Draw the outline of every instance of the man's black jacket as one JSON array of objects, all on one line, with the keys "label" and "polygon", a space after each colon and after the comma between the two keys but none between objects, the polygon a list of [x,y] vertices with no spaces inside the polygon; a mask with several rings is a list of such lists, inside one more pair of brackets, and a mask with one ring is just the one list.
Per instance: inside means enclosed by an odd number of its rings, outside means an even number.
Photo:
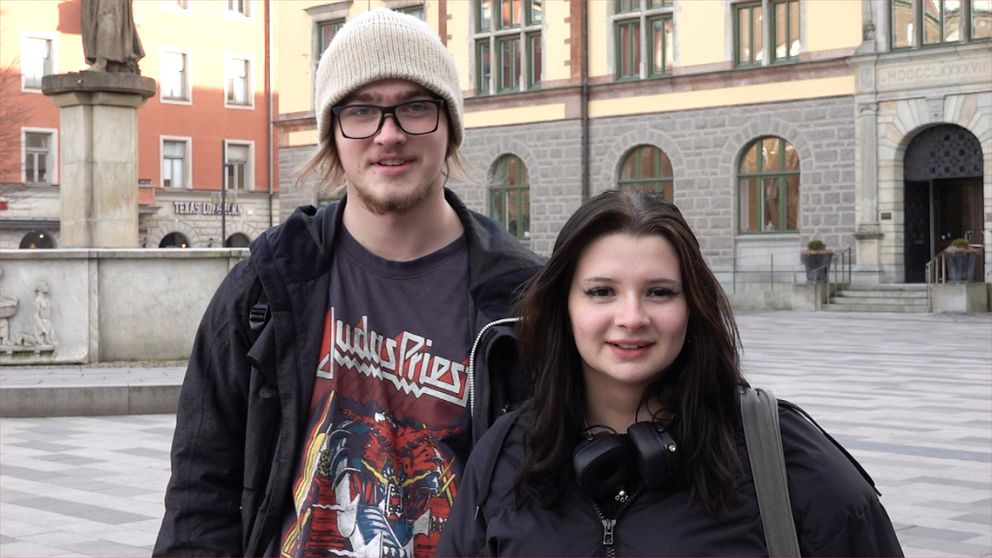
[{"label": "man's black jacket", "polygon": [[[335,239],[345,201],[318,210],[310,206],[297,209],[286,222],[266,232],[252,243],[250,257],[236,265],[218,288],[199,326],[181,393],[172,450],[172,474],[165,497],[165,514],[153,555],[262,555],[281,527],[307,419],[330,290],[329,273]],[[452,192],[445,190],[446,200],[456,211],[465,230],[469,253],[469,303],[475,361],[470,363],[471,431],[447,442],[463,465],[473,444],[504,409],[526,397],[530,382],[514,363],[512,328],[489,323],[509,316],[511,300],[518,288],[543,262],[490,219],[468,210]],[[264,326],[253,331],[248,322],[251,311],[261,300],[267,304],[269,316]],[[459,293],[438,293],[438,297],[457,297]],[[500,370],[498,378],[489,371]]]}]

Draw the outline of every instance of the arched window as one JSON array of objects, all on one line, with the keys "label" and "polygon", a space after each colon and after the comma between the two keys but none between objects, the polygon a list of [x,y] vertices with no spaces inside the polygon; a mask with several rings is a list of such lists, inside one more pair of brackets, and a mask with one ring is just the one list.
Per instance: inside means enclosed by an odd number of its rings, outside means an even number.
[{"label": "arched window", "polygon": [[643,190],[661,193],[666,201],[673,202],[673,172],[670,160],[666,154],[656,147],[648,145],[641,145],[630,150],[625,156],[622,163],[618,183],[618,189],[625,191]]},{"label": "arched window", "polygon": [[32,230],[23,236],[19,246],[20,249],[51,249],[55,248],[54,237],[50,234],[44,231]]},{"label": "arched window", "polygon": [[492,183],[489,190],[490,216],[502,224],[508,232],[520,239],[529,239],[530,235],[529,198],[529,181],[528,172],[523,162],[517,157],[513,155],[504,155],[497,161]]},{"label": "arched window", "polygon": [[799,156],[793,145],[780,137],[766,136],[755,140],[747,146],[740,161],[738,177],[739,183],[739,220],[741,233],[770,233],[793,232],[798,231],[798,211],[800,168]]},{"label": "arched window", "polygon": [[163,237],[159,244],[159,248],[188,248],[190,244],[187,238],[183,234],[176,232],[172,232]]},{"label": "arched window", "polygon": [[241,248],[248,247],[250,243],[250,239],[245,234],[241,233],[234,233],[228,237],[224,244],[225,247],[236,247]]}]

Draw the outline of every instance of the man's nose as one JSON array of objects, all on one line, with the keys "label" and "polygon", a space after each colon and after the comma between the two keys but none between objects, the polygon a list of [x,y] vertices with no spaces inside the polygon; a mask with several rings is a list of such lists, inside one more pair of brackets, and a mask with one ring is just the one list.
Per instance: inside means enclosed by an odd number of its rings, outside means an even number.
[{"label": "man's nose", "polygon": [[376,143],[393,143],[405,141],[406,135],[400,127],[394,114],[388,114],[384,116],[383,124],[375,138]]}]

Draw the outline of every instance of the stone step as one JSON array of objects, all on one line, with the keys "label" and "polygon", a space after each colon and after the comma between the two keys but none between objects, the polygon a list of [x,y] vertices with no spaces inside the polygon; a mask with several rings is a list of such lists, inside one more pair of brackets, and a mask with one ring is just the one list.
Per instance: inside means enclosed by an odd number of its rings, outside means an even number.
[{"label": "stone step", "polygon": [[822,306],[823,311],[836,312],[844,312],[899,313],[927,313],[928,311],[925,305],[921,307],[916,305],[894,304],[841,304],[829,303]]},{"label": "stone step", "polygon": [[848,297],[854,299],[885,299],[889,300],[898,299],[904,299],[908,300],[921,299],[926,300],[927,296],[926,291],[871,290],[856,290],[844,289],[838,292],[838,297]]},{"label": "stone step", "polygon": [[881,305],[920,306],[925,311],[928,305],[926,297],[897,297],[881,296],[877,294],[852,296],[851,293],[843,292],[832,298],[831,303],[844,304]]},{"label": "stone step", "polygon": [[890,284],[868,285],[862,285],[852,284],[844,287],[845,290],[858,291],[874,291],[897,292],[917,292],[926,293],[926,285],[920,284]]}]

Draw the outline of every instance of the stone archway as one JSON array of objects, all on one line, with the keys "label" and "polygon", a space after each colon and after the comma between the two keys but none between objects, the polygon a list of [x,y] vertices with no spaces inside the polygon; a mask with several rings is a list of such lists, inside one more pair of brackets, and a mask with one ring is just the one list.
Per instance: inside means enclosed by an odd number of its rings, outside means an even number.
[{"label": "stone archway", "polygon": [[[943,124],[924,129],[912,139],[906,150],[904,158],[904,236],[905,282],[920,283],[925,281],[924,271],[926,264],[956,238],[964,238],[974,244],[982,244],[983,218],[983,157],[980,142],[969,130],[952,124]],[[979,262],[978,270],[983,269],[983,262]]]}]

